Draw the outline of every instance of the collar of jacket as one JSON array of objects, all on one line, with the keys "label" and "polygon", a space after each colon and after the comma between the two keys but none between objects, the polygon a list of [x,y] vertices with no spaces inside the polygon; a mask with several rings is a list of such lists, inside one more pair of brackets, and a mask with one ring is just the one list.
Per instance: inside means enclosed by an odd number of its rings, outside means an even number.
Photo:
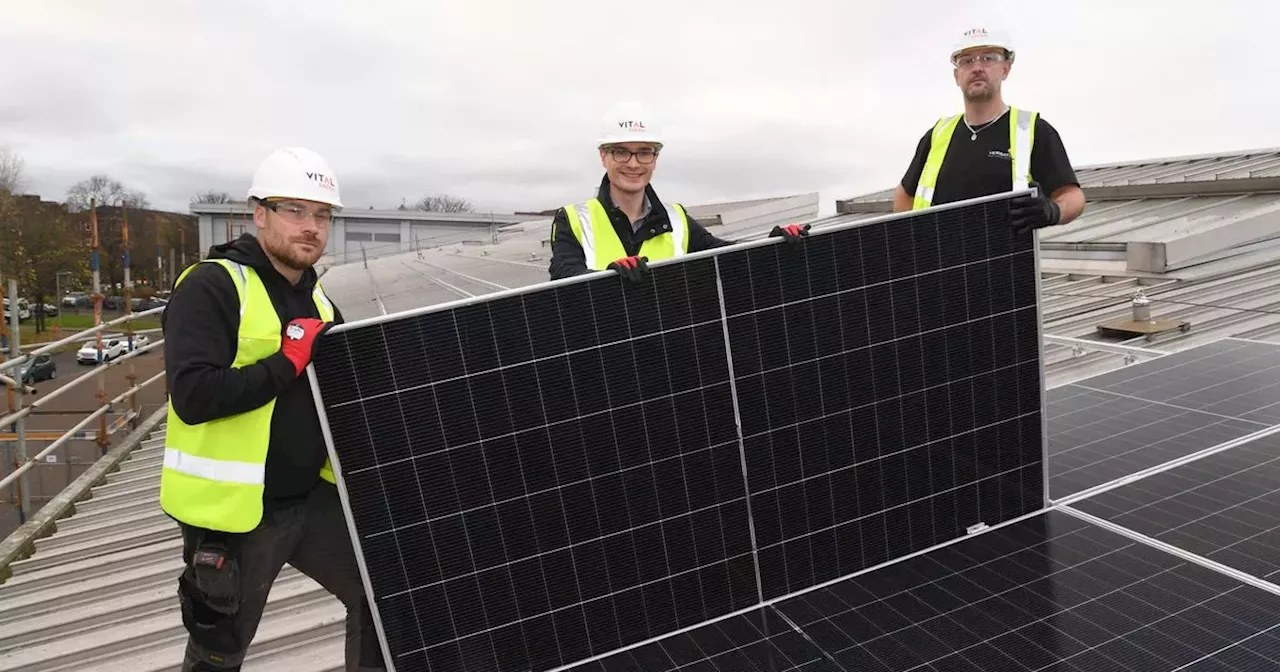
[{"label": "collar of jacket", "polygon": [[265,283],[274,283],[295,291],[310,293],[318,281],[318,275],[313,266],[308,268],[302,273],[299,283],[293,284],[276,270],[256,236],[245,231],[236,239],[227,243],[211,246],[208,258],[225,258],[254,268]]},{"label": "collar of jacket", "polygon": [[[597,197],[614,222],[624,221],[629,227],[631,223],[628,216],[620,210],[612,200],[610,189],[611,183],[606,173],[602,178]],[[651,184],[645,187],[645,194],[650,203],[650,211],[645,218],[651,218],[654,224],[669,224],[669,218],[665,207],[662,203]]]}]

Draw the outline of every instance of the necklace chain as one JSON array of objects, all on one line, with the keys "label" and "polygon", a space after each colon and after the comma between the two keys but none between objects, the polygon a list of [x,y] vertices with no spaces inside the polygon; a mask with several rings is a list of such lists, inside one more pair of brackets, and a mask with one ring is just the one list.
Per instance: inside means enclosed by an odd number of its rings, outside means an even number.
[{"label": "necklace chain", "polygon": [[976,141],[978,133],[990,126],[1000,119],[1009,110],[1008,106],[1005,106],[1001,113],[991,120],[982,125],[976,129],[962,116],[962,119],[971,133],[971,141]]}]

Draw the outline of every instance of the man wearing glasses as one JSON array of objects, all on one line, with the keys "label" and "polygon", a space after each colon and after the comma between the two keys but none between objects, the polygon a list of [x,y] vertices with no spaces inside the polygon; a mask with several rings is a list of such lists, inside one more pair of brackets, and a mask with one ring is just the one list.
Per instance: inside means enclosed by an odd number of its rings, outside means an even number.
[{"label": "man wearing glasses", "polygon": [[207,258],[183,271],[162,318],[168,388],[170,395],[159,504],[182,530],[184,570],[177,581],[182,618],[189,635],[183,671],[238,670],[257,629],[273,582],[286,562],[317,582],[346,605],[346,670],[385,670],[309,385],[301,375],[311,359],[315,339],[343,317],[321,289],[313,266],[325,251],[333,212],[342,207],[337,179],[322,157],[297,147],[277,150],[259,166],[248,193],[257,232],[211,248]]},{"label": "man wearing glasses", "polygon": [[[641,282],[647,275],[649,262],[732,244],[711,234],[677,203],[663,203],[650,184],[663,143],[657,124],[640,105],[623,102],[605,119],[605,131],[598,140],[601,163],[606,172],[600,184],[597,196],[582,203],[567,205],[557,211],[553,220],[552,255],[549,272],[552,280],[607,269],[616,270],[626,281]],[[784,227],[775,227],[770,235],[796,241],[808,234],[808,225],[790,224]]]},{"label": "man wearing glasses", "polygon": [[895,192],[894,211],[899,212],[1037,186],[1037,195],[1016,198],[1011,202],[1010,223],[1017,233],[1070,222],[1083,212],[1086,201],[1058,132],[1037,113],[1007,106],[1000,91],[1014,60],[1014,51],[1007,37],[976,28],[966,31],[951,52],[955,81],[964,96],[964,114],[941,118],[920,140],[914,157]]}]

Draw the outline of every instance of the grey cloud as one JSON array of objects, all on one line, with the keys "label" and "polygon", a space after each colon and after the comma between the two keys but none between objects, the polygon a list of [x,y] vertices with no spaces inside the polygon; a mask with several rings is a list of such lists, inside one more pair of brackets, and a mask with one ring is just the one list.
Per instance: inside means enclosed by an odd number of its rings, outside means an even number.
[{"label": "grey cloud", "polygon": [[[102,171],[146,192],[156,206],[185,211],[190,193],[211,187],[242,195],[258,162],[275,147],[299,143],[325,154],[344,183],[344,198],[359,207],[389,207],[427,193],[448,192],[498,210],[546,208],[580,197],[596,184],[601,170],[591,144],[601,113],[618,98],[640,98],[661,117],[671,138],[654,186],[685,203],[820,190],[824,209],[841,198],[890,186],[901,175],[920,135],[933,120],[960,107],[944,54],[956,33],[993,15],[936,0],[863,6],[829,0],[764,5],[723,0],[654,0],[642,6],[570,0],[542,4],[501,1],[357,4],[328,0],[294,3],[182,0],[63,1],[15,4],[0,26],[0,145],[11,145],[26,158],[31,188],[58,199],[72,182]],[[1069,8],[1032,6],[1014,16],[993,4],[1020,41],[1019,61],[1005,91],[1010,102],[1042,111],[1063,133],[1073,159],[1087,162],[1280,144],[1280,135],[1265,112],[1280,104],[1280,89],[1270,85],[1271,41],[1264,28],[1280,22],[1272,5],[1232,5],[1191,16],[1150,0],[1126,3],[1080,0]]]}]

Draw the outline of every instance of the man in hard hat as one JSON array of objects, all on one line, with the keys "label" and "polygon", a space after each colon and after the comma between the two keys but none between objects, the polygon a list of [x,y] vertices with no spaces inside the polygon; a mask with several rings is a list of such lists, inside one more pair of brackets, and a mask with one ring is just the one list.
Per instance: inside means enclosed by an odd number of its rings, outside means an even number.
[{"label": "man in hard hat", "polygon": [[950,52],[955,82],[963,94],[964,114],[942,118],[921,137],[914,157],[895,192],[894,207],[895,213],[1037,186],[1037,195],[1017,197],[1010,202],[1010,225],[1019,232],[1071,222],[1084,211],[1085,198],[1058,132],[1036,112],[1008,107],[1001,96],[1002,83],[1009,75],[1016,54],[1008,37],[976,27],[965,32]]},{"label": "man in hard hat", "polygon": [[183,671],[238,670],[261,619],[271,585],[286,562],[339,598],[346,605],[346,670],[385,670],[309,384],[301,375],[310,361],[317,337],[343,317],[320,287],[314,265],[325,251],[332,214],[342,207],[337,179],[323,158],[308,149],[292,147],[275,151],[258,168],[248,193],[257,232],[211,248],[207,258],[185,270],[162,317],[170,399],[160,493],[160,507],[182,527],[184,568],[178,590],[184,624],[189,634]]},{"label": "man in hard hat", "polygon": [[[616,270],[624,279],[637,282],[645,280],[648,272],[647,263],[732,244],[711,234],[678,203],[662,203],[651,183],[664,142],[657,122],[639,105],[624,102],[605,119],[605,131],[598,139],[599,158],[605,171],[596,196],[582,203],[567,205],[557,211],[553,219],[552,254],[549,272],[553,280],[606,269]],[[790,224],[772,229],[770,235],[797,241],[808,235],[809,225]]]}]

